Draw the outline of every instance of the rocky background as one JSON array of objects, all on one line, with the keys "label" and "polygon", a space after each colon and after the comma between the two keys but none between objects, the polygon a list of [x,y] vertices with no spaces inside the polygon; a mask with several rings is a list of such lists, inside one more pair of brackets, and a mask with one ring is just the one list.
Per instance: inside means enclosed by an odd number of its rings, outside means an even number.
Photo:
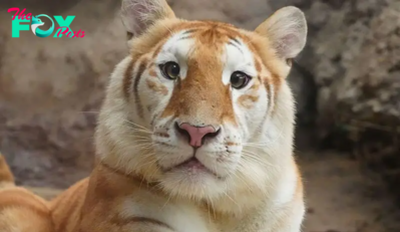
[{"label": "rocky background", "polygon": [[[10,163],[19,183],[34,186],[65,188],[90,172],[93,155],[92,139],[97,113],[103,97],[103,91],[110,73],[117,62],[127,54],[124,29],[118,15],[120,1],[100,0],[70,0],[59,2],[48,0],[1,0],[0,8],[0,148]],[[357,161],[365,176],[370,180],[386,183],[394,194],[400,196],[400,121],[400,1],[395,0],[182,0],[168,0],[178,16],[187,19],[210,19],[226,21],[248,29],[253,29],[274,11],[282,6],[291,5],[297,6],[305,12],[309,25],[308,45],[298,58],[289,78],[298,102],[298,149],[303,150],[312,149],[328,149],[341,150],[340,154]],[[20,38],[11,38],[11,14],[6,12],[9,7],[27,8],[26,12],[53,15],[77,15],[70,27],[74,30],[85,30],[85,38],[38,38],[30,32],[21,32]],[[373,230],[377,232],[390,230]]]}]

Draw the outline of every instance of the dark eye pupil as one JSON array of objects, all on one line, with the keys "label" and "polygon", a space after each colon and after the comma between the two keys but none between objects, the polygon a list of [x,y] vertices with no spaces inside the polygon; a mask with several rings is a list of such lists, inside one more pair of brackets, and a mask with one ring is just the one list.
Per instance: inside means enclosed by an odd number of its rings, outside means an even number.
[{"label": "dark eye pupil", "polygon": [[242,79],[243,76],[239,74],[234,74],[231,79],[231,82],[236,85],[239,84],[240,84],[241,81],[243,81],[243,77]]},{"label": "dark eye pupil", "polygon": [[165,77],[168,79],[174,80],[178,78],[180,74],[180,67],[177,63],[173,62],[168,62],[160,66]]},{"label": "dark eye pupil", "polygon": [[249,78],[246,74],[239,72],[234,72],[231,76],[230,82],[232,87],[238,89],[242,88],[246,86],[249,80]]},{"label": "dark eye pupil", "polygon": [[179,75],[180,71],[180,67],[176,64],[173,64],[169,66],[169,74],[173,75],[171,76],[175,76]]}]

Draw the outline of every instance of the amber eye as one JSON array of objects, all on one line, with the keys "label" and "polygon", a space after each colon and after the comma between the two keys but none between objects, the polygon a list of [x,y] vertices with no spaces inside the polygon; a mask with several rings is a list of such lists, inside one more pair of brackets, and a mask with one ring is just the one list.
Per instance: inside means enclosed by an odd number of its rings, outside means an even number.
[{"label": "amber eye", "polygon": [[237,72],[232,73],[230,80],[231,86],[236,89],[240,89],[245,87],[249,82],[251,79],[251,77],[244,73],[239,71],[235,71]]},{"label": "amber eye", "polygon": [[167,79],[174,80],[178,78],[180,74],[180,66],[175,62],[171,62],[173,61],[169,62],[168,62],[162,65],[160,65],[161,70],[163,74]]}]

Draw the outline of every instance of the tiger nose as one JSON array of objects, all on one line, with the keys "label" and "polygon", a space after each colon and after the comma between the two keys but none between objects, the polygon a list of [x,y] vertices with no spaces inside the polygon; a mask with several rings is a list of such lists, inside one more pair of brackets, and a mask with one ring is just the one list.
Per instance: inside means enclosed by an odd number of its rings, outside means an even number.
[{"label": "tiger nose", "polygon": [[203,126],[195,126],[188,123],[184,123],[180,124],[176,124],[177,131],[181,134],[189,138],[189,144],[193,147],[197,148],[202,146],[206,137],[208,138],[212,138],[216,137],[219,133],[221,129],[216,129],[212,126],[211,125]]}]

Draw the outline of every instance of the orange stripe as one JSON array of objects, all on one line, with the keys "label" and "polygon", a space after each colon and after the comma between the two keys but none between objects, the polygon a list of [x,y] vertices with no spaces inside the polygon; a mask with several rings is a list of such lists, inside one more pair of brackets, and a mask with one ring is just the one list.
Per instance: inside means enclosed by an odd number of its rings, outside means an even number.
[{"label": "orange stripe", "polygon": [[163,85],[156,82],[150,81],[152,80],[148,80],[146,81],[148,88],[149,88],[156,92],[157,92],[163,95],[167,95],[168,93],[168,89]]},{"label": "orange stripe", "polygon": [[85,198],[85,194],[87,190],[87,182],[83,180],[77,183],[53,201],[53,208],[52,210],[54,215],[57,219],[56,224],[57,225],[56,230],[60,232],[66,230],[69,223],[76,223],[76,221],[72,221],[77,219],[75,215],[76,215],[78,210],[81,210],[82,202],[80,199]]},{"label": "orange stripe", "polygon": [[135,63],[135,61],[131,61],[133,62],[130,62],[125,72],[123,82],[123,89],[126,100],[130,100],[129,99],[132,83],[132,75],[133,67]]},{"label": "orange stripe", "polygon": [[134,89],[135,101],[138,115],[142,118],[144,117],[143,112],[143,107],[141,102],[140,99],[138,88],[143,72],[144,72],[147,65],[148,61],[147,59],[143,59],[139,65],[138,70],[136,73],[134,81]]},{"label": "orange stripe", "polygon": [[267,78],[264,78],[264,85],[266,89],[268,102],[268,110],[266,111],[270,111],[271,110],[270,108],[272,104],[272,93],[270,84],[268,82]]},{"label": "orange stripe", "polygon": [[1,192],[0,193],[0,211],[4,210],[4,209],[12,207],[24,208],[34,212],[38,215],[43,217],[47,217],[50,216],[50,211],[48,207],[31,193],[24,190],[22,190],[18,188],[14,188],[12,189],[8,189]]},{"label": "orange stripe", "polygon": [[169,230],[174,231],[175,231],[172,227],[167,224],[162,222],[155,219],[142,217],[134,217],[122,218],[115,216],[110,221],[110,222],[119,226],[122,226],[133,223],[139,223],[152,224],[158,226],[163,227]]},{"label": "orange stripe", "polygon": [[264,124],[267,119],[268,115],[271,110],[270,107],[271,107],[272,99],[272,93],[271,88],[268,82],[267,78],[263,78],[263,79],[261,78],[262,77],[258,78],[263,80],[264,84],[264,88],[265,86],[268,101],[266,113],[265,111],[263,118],[261,122],[261,125],[259,126],[259,130],[262,130]]}]

